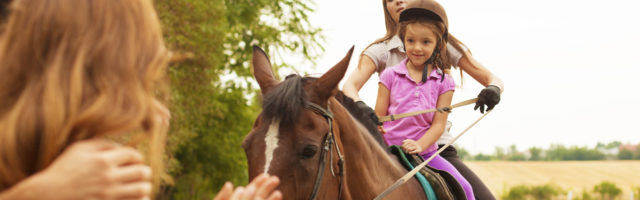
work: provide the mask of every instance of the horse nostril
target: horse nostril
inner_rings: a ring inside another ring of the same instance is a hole
[[[313,157],[317,152],[317,147],[313,145],[309,145],[305,147],[304,148],[302,152],[302,157],[303,159],[307,159]]]

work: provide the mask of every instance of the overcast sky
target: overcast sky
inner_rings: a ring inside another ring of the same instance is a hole
[[[637,62],[640,43],[640,2],[624,0],[595,1],[589,0],[547,0],[525,1],[501,0],[441,0],[448,14],[450,31],[470,48],[475,58],[501,78],[505,84],[502,100],[495,110],[463,136],[455,143],[473,153],[493,153],[496,146],[506,147],[514,143],[521,151],[533,146],[548,148],[550,144],[562,144],[566,146],[595,146],[597,142],[621,141],[625,143],[640,143],[640,116],[640,93],[637,88],[640,84],[640,66]],[[385,32],[381,1],[377,0],[316,0],[316,13],[310,15],[311,23],[324,29],[326,51],[315,66],[301,64],[306,68],[297,70],[311,74],[323,73],[340,60],[353,44],[357,53],[352,59],[346,77],[357,67],[358,55],[369,43],[383,36]],[[448,118],[453,122],[452,134],[458,134],[481,114],[472,110],[472,105],[455,110]],[[483,87],[470,77],[464,76],[464,85],[455,91],[453,103],[476,97]],[[374,106],[377,90],[377,76],[373,76],[359,94],[369,106]],[[460,84],[459,71],[453,71],[456,82]]]

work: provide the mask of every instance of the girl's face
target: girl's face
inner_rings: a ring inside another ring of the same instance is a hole
[[[427,26],[423,24],[417,23],[413,23],[407,25],[405,33],[404,42],[406,53],[408,57],[410,62],[415,66],[421,66],[429,59],[433,52],[436,46],[437,42],[437,37],[433,31]]]
[[[400,14],[405,8],[408,0],[385,0],[386,2],[386,8],[387,10],[390,14],[393,19],[396,23],[399,21],[399,16]]]

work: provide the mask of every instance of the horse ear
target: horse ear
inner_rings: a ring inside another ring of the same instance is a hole
[[[325,100],[337,93],[337,86],[344,76],[349,64],[354,48],[353,45],[346,56],[338,63],[316,81],[316,91],[319,97],[323,100]]]
[[[272,66],[266,53],[259,47],[254,45],[253,47],[252,70],[254,76],[260,87],[262,94],[266,94],[273,86],[277,85],[278,82],[275,78],[274,74],[272,70]]]

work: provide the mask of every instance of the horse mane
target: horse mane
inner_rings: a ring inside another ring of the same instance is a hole
[[[308,77],[302,77],[296,74],[291,74],[286,77],[285,80],[276,86],[264,96],[263,103],[263,113],[265,118],[269,121],[277,116],[282,118],[279,119],[285,124],[295,124],[299,118],[300,109],[304,108],[306,103],[307,95],[304,89],[304,84],[318,78]],[[388,150],[387,146],[381,134],[378,130],[376,123],[369,117],[367,113],[357,106],[355,101],[351,98],[345,95],[341,90],[334,96],[348,112],[369,131],[375,140],[383,149]]]
[[[344,107],[348,110],[350,114],[368,130],[371,135],[380,146],[387,151],[389,150],[387,145],[384,141],[382,134],[379,131],[376,124],[364,111],[364,110],[358,107],[353,99],[345,95],[342,91],[338,91],[335,97],[341,104]]]
[[[267,121],[277,117],[280,117],[281,122],[285,124],[295,124],[298,120],[298,116],[301,110],[306,104],[307,95],[303,88],[304,84],[312,78],[308,77],[302,77],[296,74],[288,75],[285,80],[273,88],[271,91],[264,95],[263,102],[263,114]]]

